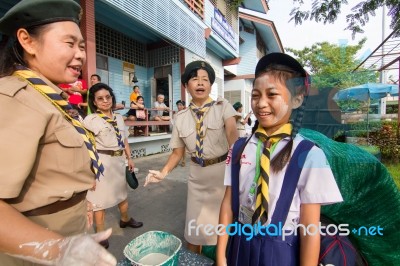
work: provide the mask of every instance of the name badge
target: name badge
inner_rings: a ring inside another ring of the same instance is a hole
[[[254,213],[254,211],[252,209],[242,205],[240,205],[239,212],[239,214],[238,221],[242,223],[243,224],[252,224],[252,217]]]

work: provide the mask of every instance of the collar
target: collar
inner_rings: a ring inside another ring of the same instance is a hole
[[[255,144],[257,144],[258,140],[258,138],[253,134],[250,139],[249,142]],[[291,137],[286,137],[282,139],[278,142],[284,141],[285,142],[289,142],[290,138]]]

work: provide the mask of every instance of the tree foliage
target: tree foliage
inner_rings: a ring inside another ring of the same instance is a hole
[[[365,37],[355,45],[341,45],[331,44],[327,42],[322,42],[314,44],[310,47],[306,47],[301,50],[286,48],[287,51],[295,55],[299,62],[309,71],[312,76],[312,81],[313,85],[319,88],[336,88],[340,89],[368,82],[376,82],[377,74],[370,71],[351,72],[362,62],[357,58],[357,54],[361,49],[366,41]]]
[[[344,29],[352,31],[352,35],[354,39],[355,34],[364,32],[362,29],[369,20],[370,16],[375,16],[375,12],[379,7],[386,6],[387,10],[387,15],[391,17],[391,21],[390,28],[396,32],[395,36],[400,36],[400,0],[367,0],[365,1],[361,1],[351,9],[351,13],[346,15],[346,21],[349,25]],[[294,20],[296,24],[300,24],[306,20],[315,20],[316,22],[331,23],[337,20],[337,18],[340,13],[341,8],[343,4],[348,5],[348,0],[313,0],[312,10],[301,10],[300,8],[304,1],[302,0],[293,0],[293,2],[298,2],[301,6],[293,8],[290,14],[291,16],[291,21]]]
[[[362,62],[357,57],[357,53],[361,50],[366,40],[365,37],[355,45],[341,45],[331,44],[327,42],[322,42],[314,44],[310,47],[306,47],[301,50],[286,48],[286,50],[294,55],[297,59],[307,70],[311,76],[311,83],[313,87],[320,90],[327,89],[342,89],[370,82],[376,82],[379,74],[373,71],[360,69],[360,71],[354,72],[352,71]],[[348,100],[347,102],[339,103],[339,106],[344,109],[358,109],[362,107],[363,103],[358,101]]]

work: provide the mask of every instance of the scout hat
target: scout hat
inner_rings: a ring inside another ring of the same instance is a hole
[[[176,102],[176,105],[181,104],[184,106],[185,106],[185,101],[179,100]]]
[[[233,107],[236,111],[243,106],[240,102],[235,102],[237,103],[233,104]]]
[[[79,23],[81,16],[81,6],[73,0],[22,0],[10,9],[0,20],[0,32],[10,36],[14,35],[19,28],[26,28],[61,21],[72,21],[76,23]]]
[[[255,75],[256,75],[261,71],[265,70],[268,67],[272,65],[282,65],[287,67],[293,70],[293,71],[301,73],[303,77],[307,77],[307,73],[298,61],[292,57],[286,54],[282,53],[271,53],[262,57],[257,64],[255,71]]]
[[[188,64],[185,68],[184,72],[181,77],[181,81],[183,85],[187,83],[188,82],[190,78],[190,74],[194,71],[197,71],[198,69],[202,69],[206,71],[207,71],[210,81],[211,84],[213,84],[215,80],[215,74],[214,70],[209,63],[200,60],[198,61],[194,61]]]

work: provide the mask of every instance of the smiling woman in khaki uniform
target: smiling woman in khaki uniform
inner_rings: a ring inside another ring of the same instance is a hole
[[[81,8],[74,0],[23,0],[7,12],[0,20],[0,32],[8,36],[8,47],[1,49],[3,53],[0,62],[0,120],[2,124],[0,131],[0,145],[2,150],[0,156],[0,265],[31,265],[35,263],[50,265],[116,265],[116,259],[96,242],[107,239],[112,230],[95,235],[83,234],[87,226],[87,212],[86,191],[92,188],[96,177],[101,179],[102,166],[95,149],[88,140],[92,137],[79,123],[67,114],[70,105],[60,97],[61,91],[55,84],[75,82],[86,59],[85,44],[78,25]]]
[[[176,167],[186,150],[191,156],[190,172],[188,182],[188,197],[187,201],[185,235],[190,250],[200,254],[203,246],[215,246],[217,241],[217,235],[209,235],[204,228],[207,224],[217,226],[220,204],[224,195],[224,190],[223,180],[226,156],[229,148],[238,138],[235,117],[236,113],[232,106],[226,99],[218,98],[215,102],[210,98],[211,86],[215,79],[215,73],[213,69],[206,61],[194,61],[187,65],[181,79],[182,83],[193,98],[188,108],[176,114],[170,145],[173,151],[161,172],[150,170],[145,183],[159,182]]]

